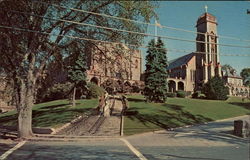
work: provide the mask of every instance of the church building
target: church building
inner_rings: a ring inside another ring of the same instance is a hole
[[[200,90],[203,84],[216,75],[221,76],[221,69],[219,53],[219,47],[217,44],[219,40],[217,34],[217,22],[216,17],[211,14],[206,12],[198,18],[196,26],[197,30],[196,43],[196,51],[178,58],[169,62],[167,69],[169,76],[168,81],[169,87],[169,91],[172,92],[179,90],[183,90],[191,93],[197,90]]]
[[[103,83],[107,80],[110,79],[121,82],[132,85],[132,84],[136,83],[140,84],[141,82],[142,66],[142,60],[141,51],[139,50],[131,49],[124,45],[120,44],[115,45],[113,44],[105,44],[101,43],[90,49],[87,60],[88,71],[87,69],[87,79],[92,82],[98,84],[96,85],[100,85]]]

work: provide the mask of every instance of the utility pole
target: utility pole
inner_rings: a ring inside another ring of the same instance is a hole
[[[157,41],[157,36],[158,38],[157,33],[158,35],[157,31],[157,27],[158,27],[162,28],[161,24],[157,22],[156,18],[155,20],[155,44]]]
[[[157,41],[157,20],[155,18],[155,44]]]

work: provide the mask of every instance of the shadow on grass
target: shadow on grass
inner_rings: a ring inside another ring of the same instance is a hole
[[[6,116],[0,117],[0,124],[3,125],[7,125],[5,124],[12,125],[17,125],[17,120],[18,116],[17,113],[14,114]]]
[[[128,101],[135,102],[147,102],[143,99],[133,98],[127,98]]]
[[[40,110],[34,110],[32,115],[33,119],[33,126],[35,127],[39,126],[40,127],[45,127],[56,126],[54,125],[70,122],[75,116],[75,118],[81,114],[90,112],[93,109],[91,108],[76,108],[78,107],[72,108],[67,105],[57,105],[57,107],[55,106],[51,107],[53,108],[47,107],[45,107],[49,109],[45,110],[44,110],[43,106]]]
[[[70,122],[72,119],[73,118],[78,116],[84,113],[89,113],[94,109],[90,108],[84,108],[72,107],[67,104],[57,104],[59,105],[45,106],[33,109],[32,114],[32,126],[35,127],[49,127],[64,123]],[[0,125],[6,125],[10,126],[17,125],[17,121],[18,117],[17,113],[13,114],[0,117]]]
[[[139,113],[132,115],[126,116],[130,119],[133,120],[137,120],[145,126],[147,127],[151,127],[167,129],[186,125],[196,124],[200,124],[206,122],[214,120],[200,115],[194,115],[189,112],[185,111],[184,111],[182,106],[165,104],[161,105],[167,108],[158,110],[157,109],[155,113]],[[133,108],[128,110],[128,112],[132,112],[136,110]]]
[[[39,107],[39,109],[46,109],[48,110],[51,109],[49,110],[62,107],[65,107],[69,104],[58,104],[60,105],[55,105],[47,106]]]
[[[250,110],[250,102],[246,103],[240,102],[231,102],[228,104],[236,105],[244,108]]]

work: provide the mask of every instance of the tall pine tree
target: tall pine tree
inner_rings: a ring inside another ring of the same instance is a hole
[[[166,69],[167,63],[167,59],[166,55],[167,53],[163,43],[161,39],[158,39],[156,45],[154,40],[149,41],[148,49],[147,53],[149,54],[146,57],[146,61],[145,82],[145,87],[144,94],[147,101],[152,102],[158,102],[162,103],[166,101],[167,95],[166,97],[167,89],[167,73]]]

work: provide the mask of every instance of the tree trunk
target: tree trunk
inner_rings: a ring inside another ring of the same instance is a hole
[[[72,106],[75,107],[76,105],[75,99],[76,93],[76,87],[74,87],[73,92],[72,102]]]
[[[33,136],[32,127],[32,108],[29,106],[26,105],[20,109],[18,115],[18,130],[19,138],[26,138],[31,137]]]
[[[19,138],[26,138],[31,137],[33,136],[32,127],[32,110],[34,98],[33,90],[33,86],[25,85],[25,84],[23,81],[20,85],[19,98],[19,102],[17,107],[18,113],[18,130]]]

